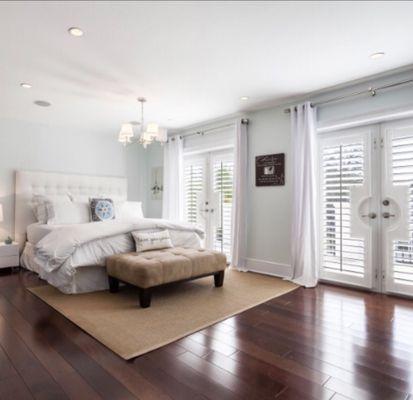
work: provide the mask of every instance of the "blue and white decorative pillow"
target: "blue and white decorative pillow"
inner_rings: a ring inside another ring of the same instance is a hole
[[[106,221],[111,220],[115,218],[115,211],[114,204],[112,199],[104,198],[91,198],[90,201],[91,218],[93,222],[102,221]]]

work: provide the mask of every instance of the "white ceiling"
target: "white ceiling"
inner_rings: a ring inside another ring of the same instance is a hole
[[[117,131],[122,121],[137,120],[136,97],[147,96],[147,119],[157,121],[170,128],[177,128],[235,113],[267,102],[302,94],[413,63],[413,2],[325,2],[266,2],[252,1],[230,2],[124,2],[118,1],[84,2],[0,2],[0,117],[61,125],[83,126],[104,132]],[[71,25],[80,27],[86,32],[82,38],[71,37],[66,31]],[[375,51],[386,51],[386,57],[372,61],[368,56]],[[44,108],[32,104],[36,99],[52,102],[52,107]],[[19,87],[19,82],[30,82],[34,88],[27,90]],[[248,103],[240,101],[239,96],[250,96]]]

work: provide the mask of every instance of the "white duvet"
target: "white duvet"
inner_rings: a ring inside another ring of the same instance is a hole
[[[33,251],[34,255],[34,260],[45,272],[49,273],[58,269],[65,264],[68,259],[72,259],[72,265],[76,258],[77,250],[81,249],[83,257],[83,265],[97,265],[94,261],[99,261],[113,254],[118,253],[119,248],[127,247],[130,252],[130,244],[132,240],[129,234],[133,231],[152,231],[166,229],[170,230],[174,245],[186,245],[183,243],[174,243],[174,236],[181,239],[186,236],[190,237],[195,235],[202,238],[204,233],[203,230],[193,225],[179,222],[175,222],[159,219],[145,219],[136,220],[132,223],[121,223],[116,221],[98,222],[84,224],[68,225],[54,230],[41,239],[34,247]],[[97,260],[96,254],[100,255]]]

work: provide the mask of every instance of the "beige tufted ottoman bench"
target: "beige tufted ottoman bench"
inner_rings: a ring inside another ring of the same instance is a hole
[[[223,285],[224,273],[226,266],[226,256],[221,253],[209,250],[174,247],[160,250],[148,251],[140,253],[130,253],[115,255],[108,257],[106,262],[110,291],[113,293],[119,291],[119,281],[131,284],[139,288],[139,297],[141,307],[145,308],[150,306],[152,288],[174,282],[190,280],[207,276],[214,275],[215,286],[219,287]]]

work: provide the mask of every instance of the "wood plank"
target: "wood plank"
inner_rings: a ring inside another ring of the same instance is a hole
[[[209,379],[208,375],[202,374],[191,368],[186,364],[175,357],[171,357],[163,348],[149,354],[148,356],[156,361],[158,366],[177,380],[188,385],[192,388],[198,390],[210,399],[234,400],[238,398],[237,394],[217,383]]]
[[[390,375],[370,369],[366,370],[359,366],[355,363],[345,369],[336,365],[296,351],[292,351],[287,357],[290,359],[294,360],[301,365],[304,365],[310,368],[321,371],[327,374],[363,389],[368,389],[372,388],[383,393],[390,389],[392,389],[398,393],[403,398],[400,393],[404,393],[404,397],[406,397],[405,393],[409,392],[411,389],[411,385],[408,381],[395,378]],[[354,373],[355,368],[357,368],[357,373]]]
[[[214,339],[213,337],[204,335],[200,333],[196,333],[189,336],[188,339],[192,340],[206,347],[211,351],[219,352],[224,355],[229,356],[237,351],[237,349],[231,345]]]
[[[270,376],[262,371],[251,368],[247,365],[241,363],[237,363],[234,359],[213,351],[205,357],[206,360],[215,365],[229,372],[244,381],[253,388],[257,392],[261,392],[269,398],[272,398],[284,390],[286,386],[272,376]]]
[[[24,382],[19,375],[14,375],[0,381],[0,400],[32,400],[35,398],[31,394],[28,388]]]
[[[306,379],[321,385],[329,378],[328,374],[320,373],[316,370],[305,367],[295,362],[291,362],[286,358],[274,353],[261,348],[252,341],[245,340],[238,337],[238,330],[230,333],[216,332],[211,334],[210,332],[203,332],[204,334],[211,335],[218,340],[230,343],[238,348],[237,349],[246,353],[253,357],[277,367],[286,371],[291,372]]]
[[[0,381],[13,377],[19,374],[16,371],[11,362],[5,353],[1,346],[0,347]]]
[[[82,352],[95,362],[102,373],[108,373],[108,380],[102,381],[103,378],[96,377],[92,377],[96,385],[107,385],[114,381],[114,388],[119,387],[119,382],[137,398],[142,399],[170,399],[157,388],[153,386],[141,376],[127,363],[79,328],[39,299],[26,290],[14,290],[5,294],[7,298],[24,316],[33,325],[37,325],[39,320],[44,321],[44,325],[45,329],[44,333],[52,346],[61,345],[67,343],[69,347],[75,345],[78,351]],[[101,391],[96,389],[97,393]]]
[[[8,325],[2,316],[0,316],[0,344],[11,361],[14,367],[22,378],[28,388],[35,399],[50,399],[55,398],[64,399],[68,398],[64,392],[26,346],[15,331]]]
[[[185,383],[179,381],[169,374],[148,355],[144,355],[134,360],[133,364],[140,374],[157,386],[161,387],[164,392],[174,399],[205,399],[205,397],[199,393],[196,389]],[[179,356],[182,356],[184,353]]]
[[[349,342],[348,344],[339,342],[335,343],[325,339],[323,335],[314,335],[309,338],[304,337],[299,333],[286,332],[281,328],[276,328],[264,323],[256,326],[254,331],[265,333],[277,340],[280,345],[285,345],[302,353],[313,356],[322,360],[336,365],[342,368],[352,370],[355,358],[357,359],[356,363],[362,368],[374,370],[381,372],[402,380],[405,375],[406,368],[410,365],[405,357],[411,353],[407,352],[401,353],[395,349],[383,346],[377,349],[371,349],[367,343],[364,347],[357,339],[354,343]],[[395,354],[387,354],[392,351]],[[238,331],[243,328],[237,328]]]
[[[381,400],[385,399],[388,400],[407,400],[407,394],[403,394],[390,390],[386,390],[383,387],[379,388],[373,385],[367,390],[362,389],[336,378],[330,378],[325,385],[325,387],[343,396],[347,397],[351,399],[362,400],[370,400],[374,399]]]
[[[216,384],[219,384],[234,392],[241,399],[264,399],[268,397],[264,393],[254,390],[250,385],[223,369],[218,367],[211,363],[188,352],[178,356],[178,359],[185,363],[193,369],[206,376]]]
[[[41,331],[34,337],[32,327],[10,303],[0,296],[0,313],[3,317],[16,332],[26,345],[38,359],[44,367],[71,399],[83,399],[98,400],[102,398],[98,395],[66,360],[50,346],[45,337]]]
[[[297,391],[305,395],[319,399],[329,399],[335,393],[321,385],[301,377],[293,373],[287,371],[277,366],[272,365],[251,356],[241,351],[230,357],[239,364],[252,371],[259,371],[270,376],[274,380],[281,383],[286,386],[293,388]]]

